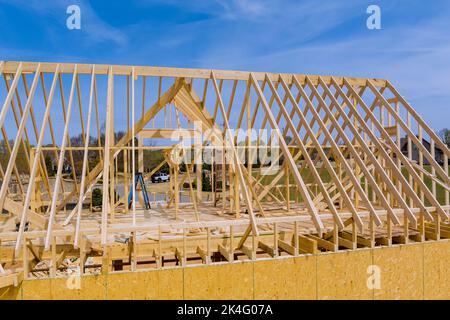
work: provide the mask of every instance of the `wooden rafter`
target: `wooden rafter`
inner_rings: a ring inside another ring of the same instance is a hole
[[[448,171],[449,149],[389,81],[377,79],[217,70],[81,64],[0,61],[2,99],[0,117],[3,157],[0,166],[0,208],[9,212],[1,218],[7,220],[0,231],[2,262],[1,276],[9,272],[10,266],[22,262],[23,276],[28,279],[36,270],[36,262],[50,261],[47,273],[52,277],[64,271],[63,258],[75,258],[83,273],[89,273],[88,255],[101,260],[102,272],[128,267],[135,272],[141,264],[154,264],[159,269],[175,256],[177,265],[183,267],[195,259],[204,264],[241,259],[259,259],[263,254],[272,257],[329,251],[449,238],[450,182]],[[137,173],[137,164],[153,197],[150,209],[137,200],[133,182]],[[153,185],[148,180],[168,165],[172,177],[167,184]],[[205,151],[211,151],[212,163],[197,162]],[[186,149],[178,140],[167,143],[176,134],[192,144]],[[175,153],[185,159],[185,170],[170,157]],[[162,156],[159,162],[144,160],[150,155]],[[193,150],[196,163],[188,163],[188,152]],[[96,203],[98,193],[101,189],[101,208]],[[72,78],[71,85],[62,81],[67,75]],[[267,129],[272,133],[269,137],[264,136]],[[3,246],[10,241],[15,245]]]

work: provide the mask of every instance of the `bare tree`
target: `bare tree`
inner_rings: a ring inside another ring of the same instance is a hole
[[[438,132],[438,135],[445,144],[450,148],[450,130],[446,128],[444,128]]]

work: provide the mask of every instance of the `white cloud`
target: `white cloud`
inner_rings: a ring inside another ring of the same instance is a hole
[[[273,8],[277,6],[273,2],[269,2],[265,0],[258,1],[256,0],[217,0],[218,4],[223,8],[223,12],[221,12],[220,17],[227,19],[237,19],[254,20],[269,15],[273,10]]]
[[[95,44],[107,41],[123,47],[127,44],[128,39],[125,33],[118,29],[113,27],[99,18],[90,5],[88,1],[82,0],[75,3],[80,6],[81,12],[81,32],[85,35],[88,42]],[[0,0],[0,2],[11,4],[19,8],[28,10],[32,12],[36,15],[42,16],[45,19],[52,18],[48,21],[59,21],[64,24],[65,29],[65,22],[68,16],[66,10],[69,5],[74,4],[73,1],[53,1],[27,0],[15,0],[12,4],[10,1]]]
[[[161,5],[172,6],[187,17],[191,14],[204,13],[209,18],[181,23],[172,20],[163,26],[148,19],[119,29],[102,20],[86,0],[80,2],[82,13],[82,31],[87,41],[80,44],[86,46],[105,43],[105,48],[118,47],[122,55],[114,55],[114,51],[101,53],[93,51],[91,56],[121,63],[159,64],[179,66],[264,71],[305,73],[388,78],[411,103],[426,114],[431,107],[441,112],[439,117],[429,114],[431,122],[438,128],[450,117],[450,108],[445,103],[450,103],[450,43],[448,10],[443,10],[443,6],[449,6],[446,2],[438,1],[440,10],[428,11],[425,18],[419,10],[422,5],[416,5],[416,11],[409,9],[404,3],[404,16],[398,18],[398,11],[403,5],[401,1],[385,1],[381,4],[383,29],[379,31],[366,30],[366,6],[360,1],[326,1],[308,0],[303,1],[235,0],[191,1],[157,0],[149,2],[137,0],[132,4],[138,8]],[[42,17],[59,21],[65,26],[65,10],[70,1],[59,1],[17,0],[14,5],[23,7]],[[54,43],[60,45],[61,37],[52,30],[47,32],[47,38],[55,37]],[[396,10],[397,21],[390,16],[390,9]],[[355,23],[361,23],[361,28],[355,27]],[[37,54],[45,57],[45,52]]]
[[[386,78],[391,81],[397,88],[430,123],[436,129],[447,126],[450,115],[450,36],[450,20],[447,13],[436,14],[419,22],[399,23],[384,23],[384,29],[379,31],[370,31],[365,29],[364,12],[360,13],[362,30],[350,29],[348,35],[340,34],[340,37],[320,37],[329,33],[333,34],[335,28],[355,18],[359,12],[331,2],[328,6],[313,6],[311,2],[302,2],[302,5],[290,7],[283,20],[272,19],[265,24],[257,27],[252,35],[244,33],[234,38],[224,34],[219,43],[211,43],[209,48],[196,60],[202,67],[247,70],[333,75]]]

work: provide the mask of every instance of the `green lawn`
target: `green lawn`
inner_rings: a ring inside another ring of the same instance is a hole
[[[436,186],[436,193],[437,199],[441,204],[445,204],[445,189],[437,183]],[[301,171],[301,175],[303,179],[306,184],[311,183],[315,183],[313,176],[309,174],[311,169],[307,168]],[[268,175],[262,176],[262,184],[266,185],[270,184],[277,175],[277,172],[273,175]],[[319,173],[324,183],[330,182],[331,180],[330,176],[326,170]],[[424,181],[431,192],[432,186],[432,179],[425,176]],[[279,185],[284,185],[285,183],[286,176],[284,176],[276,183]],[[402,166],[402,172],[405,177],[408,177],[408,172],[406,168]],[[290,174],[290,184],[296,184],[292,174]],[[431,172],[431,165],[427,165],[423,167],[429,172]],[[259,171],[260,170],[253,169],[253,176],[257,176]],[[295,198],[295,194],[293,194],[293,190],[291,188],[291,199],[294,200]],[[430,203],[425,199],[426,206],[430,206]],[[281,192],[285,193],[285,188],[281,188]],[[371,191],[371,187],[369,184],[369,194]],[[362,181],[362,185],[364,188],[364,181]]]

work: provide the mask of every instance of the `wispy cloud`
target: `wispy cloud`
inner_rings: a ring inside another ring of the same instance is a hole
[[[56,22],[64,26],[67,18],[66,10],[69,5],[76,4],[80,6],[81,12],[81,28],[80,32],[85,36],[85,40],[92,44],[96,44],[104,42],[111,42],[118,46],[125,46],[128,40],[127,35],[120,30],[113,27],[101,19],[92,8],[89,2],[84,0],[74,2],[65,0],[59,1],[22,0],[16,0],[12,2],[4,0],[0,0],[0,3],[11,5],[13,5],[22,10],[29,10],[33,15],[37,15],[42,19],[47,20],[49,23]]]
[[[275,6],[273,1],[270,2],[265,0],[258,1],[252,0],[216,0],[217,2],[223,10],[220,14],[221,18],[236,20],[236,19],[255,20],[259,19],[268,15],[273,12],[271,8]]]
[[[386,78],[392,81],[398,88],[428,120],[437,129],[446,125],[450,116],[450,35],[450,2],[443,0],[434,0],[433,7],[422,1],[378,0],[382,13],[383,30],[369,31],[366,27],[366,7],[374,2],[370,0],[333,1],[329,0],[208,0],[181,1],[177,0],[130,0],[121,4],[116,3],[63,0],[58,1],[18,0],[14,2],[0,0],[0,4],[16,8],[17,12],[27,11],[31,19],[40,19],[39,30],[23,30],[23,34],[8,37],[12,32],[0,34],[0,41],[8,57],[37,60],[71,60],[110,63],[174,66],[320,74]],[[82,31],[68,31],[65,27],[66,7],[75,2],[80,5],[82,12]],[[10,31],[14,31],[23,24],[0,12],[4,24],[12,24]],[[440,110],[433,113],[429,110]]]
[[[234,37],[221,34],[221,43],[211,43],[196,60],[203,67],[285,72],[386,78],[390,80],[421,114],[426,115],[431,125],[437,129],[447,126],[450,115],[450,37],[448,31],[450,27],[449,11],[441,10],[428,15],[427,19],[414,19],[410,16],[404,23],[389,10],[399,10],[391,4],[382,7],[384,29],[377,31],[369,31],[365,26],[366,14],[365,7],[350,1],[343,5],[335,2],[318,6],[309,1],[289,7],[282,20],[276,19],[279,7],[275,6],[271,18],[262,24],[258,24],[250,34],[245,31]],[[405,10],[405,16],[412,15],[411,11]],[[422,15],[420,10],[414,14]],[[435,114],[446,115],[441,118]]]

